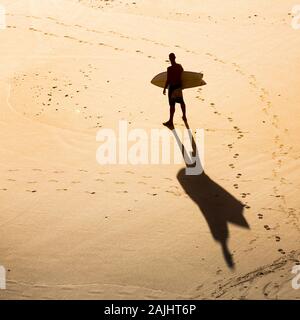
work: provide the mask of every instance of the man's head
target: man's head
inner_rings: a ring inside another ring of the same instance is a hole
[[[176,57],[174,53],[170,53],[169,55],[169,59],[171,63],[175,63]]]

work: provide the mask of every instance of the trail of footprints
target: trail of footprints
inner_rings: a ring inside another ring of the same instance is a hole
[[[266,118],[262,120],[263,125],[268,122],[272,125],[277,132],[281,129],[280,127],[278,115],[272,113],[272,104],[270,100],[269,93],[265,88],[259,88],[257,81],[254,75],[251,75],[249,84],[253,87],[257,89],[257,93],[261,102],[263,105],[262,110]],[[275,148],[279,148],[279,152],[275,150],[272,154],[272,158],[275,162],[275,166],[272,172],[274,178],[278,179],[279,173],[278,168],[279,170],[282,164],[282,160],[277,158],[277,156],[286,155],[288,154],[288,151],[291,151],[292,147],[287,147],[287,151],[283,152],[284,145],[281,141],[279,134],[276,134],[274,140]],[[275,185],[273,188],[274,195],[269,195],[279,199],[284,201],[284,197],[279,194],[279,189]],[[281,236],[277,235],[273,235],[272,237],[278,244],[281,240]],[[264,229],[267,231],[275,230],[275,227],[271,228],[268,224],[264,224]],[[281,207],[281,212],[284,213],[286,212],[285,203],[279,207]],[[261,213],[258,213],[258,220],[263,220],[265,216]],[[283,249],[279,248],[278,252],[284,255],[287,253]],[[282,177],[279,181],[279,185],[282,185]],[[286,133],[289,131],[285,128],[284,133]]]
[[[234,149],[237,141],[243,138],[244,138],[245,133],[237,126],[233,126],[232,128],[233,130],[236,134],[236,141],[230,142],[227,146],[231,153]],[[236,170],[237,162],[238,158],[239,160],[240,154],[236,152],[232,154],[232,158],[234,162],[228,164],[229,168],[234,170],[235,168]],[[211,102],[209,105],[213,113],[214,114],[218,116],[223,116],[224,117],[218,110],[215,104],[216,103]],[[241,198],[245,199],[252,195],[248,192],[244,192],[240,194]],[[234,119],[230,116],[225,116],[225,118],[231,125],[234,121]],[[216,58],[215,59],[213,54],[208,54],[206,55],[213,57],[215,61],[216,60],[221,62],[222,63],[226,64],[226,62],[222,60]],[[235,177],[235,179],[240,180],[242,177],[242,173],[238,172]],[[247,204],[249,203],[245,201],[243,206],[247,209],[248,209],[252,208]],[[239,184],[235,182],[233,186],[235,189],[239,189]],[[203,102],[205,100],[200,98],[200,96],[195,97]],[[199,94],[200,93],[202,89],[200,87],[198,90]]]
[[[136,179],[130,183],[123,181],[113,181],[113,176],[111,172],[105,171],[99,171],[95,173],[85,169],[79,169],[71,174],[77,178],[72,180],[66,180],[65,176],[66,172],[62,170],[51,170],[53,171],[38,169],[28,169],[28,174],[31,178],[24,181],[28,188],[24,188],[23,192],[39,195],[40,192],[45,193],[45,182],[47,186],[47,191],[52,192],[64,193],[68,192],[77,193],[83,193],[90,196],[103,195],[103,190],[100,184],[105,183],[107,184],[112,183],[117,187],[113,189],[116,194],[131,194],[131,198],[135,198],[132,187],[136,188],[136,186],[141,185],[145,186],[143,190],[144,194],[152,197],[156,197],[165,193],[169,193],[177,197],[184,196],[184,194],[179,187],[175,185],[175,180],[167,177],[162,179],[168,183],[165,187],[160,187],[152,183],[152,176],[144,175],[137,175]],[[16,190],[13,184],[22,180],[22,185],[24,180],[23,174],[19,179],[17,174],[19,171],[18,169],[8,170],[9,173],[14,173],[15,179],[9,178],[5,180],[10,183],[6,187],[1,187],[0,191],[7,192],[15,192]],[[87,185],[87,181],[90,181],[89,185],[93,185],[94,190],[87,190],[79,186],[83,185]],[[129,171],[125,171],[125,175],[135,175],[137,172]],[[18,193],[23,191],[18,189]],[[64,187],[68,184],[68,188]],[[35,179],[32,178],[34,174]]]
[[[85,44],[85,45],[105,47],[109,48],[115,51],[121,51],[132,52],[132,51],[124,48],[116,47],[102,41],[101,42],[89,41],[82,39],[69,35],[65,35],[61,36],[60,34],[56,34],[32,27],[27,28],[29,31],[38,33],[44,36],[59,38],[63,37],[65,39],[77,42],[80,44]],[[125,39],[135,41],[139,38],[130,37],[114,31],[110,30],[106,32],[94,29],[87,28],[83,26],[78,24],[72,25],[64,23],[52,17],[46,17],[46,18],[30,16],[23,16],[27,18],[42,19],[47,19],[48,21],[56,23],[56,24],[66,28],[72,28],[70,29],[78,28],[90,33],[98,34],[106,36],[111,36],[113,35]],[[133,53],[139,54],[146,55],[146,57],[152,59],[157,59],[153,55],[145,53],[137,48]],[[157,42],[151,40],[146,38],[142,38],[141,40],[152,42],[157,45],[168,47],[165,44]],[[6,29],[15,29],[22,28],[14,25],[8,25]],[[8,14],[11,16],[18,16],[20,15]]]
[[[56,170],[49,172],[50,171],[47,172],[41,169],[34,169],[36,168],[30,170],[33,172],[41,174],[40,175],[39,180],[43,182],[45,182],[45,175],[49,176],[52,175],[62,175],[66,172],[61,170]],[[35,180],[30,180],[28,179],[25,183],[29,186],[37,186],[39,185],[39,181]],[[61,181],[57,179],[52,178],[47,180],[46,181],[50,186],[54,184],[59,184]],[[38,193],[38,188],[32,188],[24,190],[25,192],[34,193]],[[65,192],[70,190],[71,189],[61,187],[54,189],[58,192]],[[14,191],[14,187],[7,187],[5,188],[1,188],[0,191]],[[11,169],[7,171],[9,172],[14,173],[21,171],[18,169]],[[10,178],[5,181],[14,182],[18,182],[18,180],[16,179],[10,179]],[[79,184],[82,182],[73,180],[70,184]],[[94,191],[84,191],[87,193],[93,195],[97,193]],[[88,173],[88,171],[86,170],[78,170],[78,172],[83,172]],[[101,179],[96,179],[95,181],[101,181],[105,181]],[[70,183],[69,181],[68,184]]]
[[[262,121],[263,124],[266,124],[268,122],[273,126],[276,131],[280,130],[279,118],[277,114],[272,114],[272,104],[270,100],[269,93],[265,88],[260,88],[254,75],[249,75],[249,85],[253,87],[257,90],[257,94],[263,106],[262,109],[265,117]],[[284,144],[281,143],[280,135],[276,133],[274,140],[275,148],[279,148],[280,152],[279,153],[275,151],[272,153],[272,157],[275,162],[274,165],[274,169],[272,170],[273,178],[278,179],[279,175],[279,170],[282,164],[282,159],[277,159],[277,155],[281,153],[287,155],[289,152],[282,152],[283,147],[284,149]],[[269,195],[279,199],[284,200],[283,196],[279,194],[279,190],[275,185],[273,188],[274,195]],[[264,224],[264,229],[269,232],[270,231],[275,231],[280,226],[275,227],[271,227],[267,224]],[[273,235],[272,237],[278,244],[281,240],[281,236],[277,235]],[[263,220],[265,216],[261,213],[258,213],[258,220]],[[285,255],[287,253],[283,249],[279,248],[278,251],[281,254]],[[283,209],[282,212],[283,213],[287,210],[284,208],[285,204],[281,208]],[[287,129],[285,129],[283,133],[287,133]],[[282,185],[281,179],[278,185]],[[287,147],[289,151],[292,147]]]
[[[269,92],[264,88],[260,88],[255,75],[248,76],[236,62],[231,64],[237,74],[247,78],[249,86],[257,90],[257,94],[263,106],[262,110],[265,116],[261,123],[265,124],[268,122],[273,126],[275,130],[280,130],[279,117],[278,115],[272,113],[272,104],[269,96]],[[282,165],[282,160],[276,157],[286,155],[292,150],[292,147],[287,147],[281,142],[280,135],[276,134],[274,141],[275,147],[278,150],[273,152],[272,157],[275,162],[275,168],[272,172],[274,178],[278,178],[279,174],[278,170]],[[244,132],[237,126],[233,127],[237,135],[235,139],[239,140],[244,137]],[[205,54],[215,61],[223,64],[227,64],[226,62],[218,58],[214,55],[210,53]],[[223,116],[217,109],[214,103],[210,103],[210,107],[212,108],[214,114],[218,116]],[[274,186],[274,197],[284,200],[284,197],[278,193],[278,189]],[[282,238],[278,235],[273,235],[272,238],[279,244]],[[231,152],[234,148],[236,142],[233,142],[227,145]],[[264,228],[268,232],[275,229],[266,224],[265,223]],[[247,198],[251,194],[244,192],[240,194],[243,199]],[[236,169],[236,164],[231,162],[228,166],[232,169]],[[240,157],[239,153],[235,153],[232,158],[236,160]],[[257,216],[259,220],[263,220],[264,216],[261,212]],[[231,124],[235,121],[232,117],[228,116],[227,119]],[[279,248],[278,253],[285,255],[286,253],[283,249]],[[282,205],[282,212],[286,212],[289,210]],[[243,176],[239,172],[235,179],[239,179]],[[245,208],[249,209],[251,208],[246,201],[245,204]],[[239,184],[235,183],[234,188],[239,190]],[[199,100],[204,101],[200,96],[196,96]],[[288,133],[288,129],[284,129],[284,133]],[[283,184],[281,176],[280,181],[280,185]],[[296,215],[293,215],[294,221]],[[198,92],[202,92],[200,88]]]
[[[34,19],[46,19],[55,23],[60,26],[73,29],[74,27],[82,29],[87,32],[91,32],[97,34],[108,35],[114,35],[125,39],[134,41],[138,40],[142,40],[159,46],[166,47],[170,47],[170,45],[152,40],[145,37],[140,38],[136,38],[111,30],[106,32],[94,29],[91,29],[78,24],[73,25],[62,22],[55,18],[51,17],[46,17],[46,18],[34,16],[23,15],[23,17]],[[109,44],[101,42],[93,42],[82,39],[77,38],[73,36],[68,35],[64,35],[63,38],[71,40],[76,41],[81,44],[92,45],[105,46],[117,51],[129,51],[123,48],[115,47]],[[29,30],[35,32],[37,32],[46,36],[50,36],[59,38],[60,35],[49,32],[32,27],[30,27]],[[214,57],[214,61],[219,62],[225,64],[225,61],[216,57]],[[15,29],[18,27],[14,25],[8,25],[7,28],[10,29]],[[237,69],[235,71],[243,75],[245,74],[238,68],[238,65],[236,65]],[[197,54],[194,51],[187,49],[184,50],[188,53],[192,53]],[[135,53],[144,54],[141,50],[137,49],[136,48]],[[157,58],[149,54],[148,53],[147,57],[153,59]],[[15,15],[10,13],[9,16],[21,16],[19,15]],[[182,48],[178,45],[175,45],[176,48]],[[249,82],[255,86],[254,82]],[[211,55],[209,52],[207,55]],[[252,76],[254,79],[256,77]],[[251,16],[248,17],[251,18]]]

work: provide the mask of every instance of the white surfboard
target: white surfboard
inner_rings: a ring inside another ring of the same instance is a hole
[[[206,85],[206,83],[203,79],[203,74],[201,73],[192,72],[188,71],[183,71],[182,78],[182,89],[192,88]],[[154,77],[151,82],[152,84],[161,88],[164,88],[167,78],[167,72],[162,72]]]

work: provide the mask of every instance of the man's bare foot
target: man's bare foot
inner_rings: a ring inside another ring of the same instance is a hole
[[[171,130],[175,129],[174,128],[174,126],[173,122],[169,121],[162,124],[167,127]]]

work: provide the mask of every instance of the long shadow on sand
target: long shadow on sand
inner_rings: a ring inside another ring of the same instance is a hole
[[[185,191],[189,196],[198,206],[207,222],[213,237],[216,241],[220,243],[225,261],[230,268],[234,268],[234,262],[228,247],[229,231],[228,223],[232,223],[246,229],[251,229],[243,215],[244,205],[228,192],[214,181],[204,172],[202,174],[194,175],[186,175],[186,168],[182,168],[177,174],[177,178]],[[187,167],[188,168],[195,166],[195,162],[191,166],[191,158],[187,163],[186,158],[187,153],[185,147],[180,140],[175,130],[172,131],[181,151]],[[187,122],[186,123],[186,127],[188,130],[192,146],[192,155],[194,159],[200,160],[196,144],[191,131]]]

